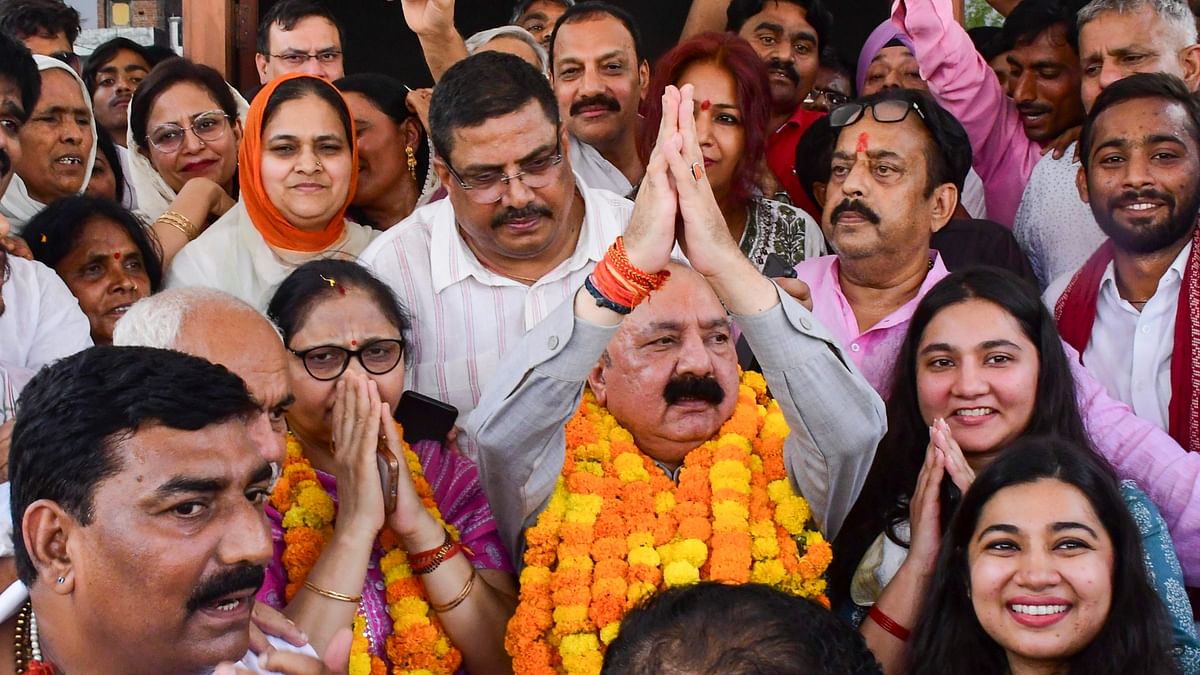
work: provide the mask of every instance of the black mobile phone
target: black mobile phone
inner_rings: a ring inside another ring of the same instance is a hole
[[[410,444],[423,440],[444,441],[452,428],[458,415],[458,410],[454,406],[413,391],[404,391],[394,413],[394,418],[402,427],[404,440]]]
[[[776,253],[768,254],[762,273],[765,277],[772,278],[778,277],[795,278],[797,274],[793,266],[789,265],[788,262]]]

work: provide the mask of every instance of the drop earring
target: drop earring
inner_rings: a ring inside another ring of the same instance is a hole
[[[415,181],[417,178],[416,170],[417,166],[417,163],[414,150],[412,146],[406,146],[405,152],[407,159],[407,169]]]

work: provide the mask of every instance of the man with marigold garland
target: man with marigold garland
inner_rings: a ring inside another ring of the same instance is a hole
[[[761,582],[801,596],[824,598],[822,574],[830,559],[826,538],[834,536],[858,494],[886,426],[883,403],[830,334],[801,303],[757,272],[731,237],[705,175],[694,122],[691,86],[666,88],[658,140],[629,225],[569,305],[565,302],[508,354],[466,425],[468,438],[478,452],[481,477],[506,544],[523,556],[520,605],[508,628],[507,645],[517,672],[600,672],[604,647],[615,638],[625,611],[655,591],[704,579],[730,583]],[[738,375],[730,315],[757,355],[766,376]],[[691,267],[669,261],[676,239]]]

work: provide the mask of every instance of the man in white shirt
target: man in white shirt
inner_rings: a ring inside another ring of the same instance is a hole
[[[1097,98],[1081,134],[1080,196],[1089,204],[1101,230],[1110,237],[1076,273],[1058,278],[1046,292],[1045,301],[1053,309],[1063,337],[1082,354],[1083,362],[1112,395],[1131,406],[1135,413],[1169,432],[1186,450],[1200,451],[1200,411],[1194,379],[1200,374],[1200,347],[1194,338],[1200,328],[1200,247],[1195,246],[1200,199],[1200,106],[1182,80],[1162,73],[1132,75],[1111,85]]]
[[[1134,73],[1164,72],[1182,78],[1192,92],[1200,88],[1200,50],[1194,18],[1185,0],[1093,0],[1077,13],[1079,51],[1081,62],[1081,97],[1085,110],[1090,110],[1100,92],[1115,81]],[[1072,144],[1059,159],[1049,152],[1036,164],[1023,193],[1014,221],[1014,234],[1029,258],[1034,271],[1043,287],[1082,264],[1105,239],[1088,205],[1073,197],[1076,178],[1081,166],[1075,158],[1076,146]]]
[[[13,646],[15,672],[36,671],[33,660],[54,672],[109,674],[207,673],[220,663],[246,659],[254,597],[273,553],[264,507],[273,473],[254,445],[246,423],[257,408],[245,385],[233,374],[202,359],[163,349],[98,347],[57,362],[37,375],[23,393],[11,458],[17,568],[22,583],[9,588],[0,636]],[[277,669],[286,659],[271,655],[265,661]],[[289,667],[288,672],[324,672],[310,661],[310,671]]]
[[[481,53],[456,63],[444,75],[435,90],[430,110],[431,138],[439,156],[432,165],[448,192],[448,198],[427,206],[384,233],[362,254],[361,261],[393,288],[413,319],[407,387],[458,407],[461,417],[474,408],[500,357],[530,329],[575,292],[627,222],[633,205],[617,195],[580,184],[570,169],[570,152],[554,94],[545,78],[533,67],[511,54]]]
[[[257,37],[255,61],[261,84],[265,84],[285,74],[298,72],[322,78],[331,82],[344,76],[343,31],[332,11],[316,0],[282,0],[271,5],[260,21]]]
[[[562,116],[569,131],[572,167],[588,187],[609,190],[623,196],[629,195],[640,181],[645,169],[636,149],[640,123],[638,110],[650,84],[649,64],[643,55],[640,34],[632,17],[622,9],[602,2],[587,2],[570,7],[558,21],[550,42],[551,78]]]

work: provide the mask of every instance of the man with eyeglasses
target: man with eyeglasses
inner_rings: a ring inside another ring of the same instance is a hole
[[[261,84],[265,84],[284,74],[298,72],[320,77],[331,82],[344,76],[342,28],[331,11],[317,0],[282,0],[271,6],[262,19],[258,28],[256,62]]]
[[[854,96],[850,71],[834,57],[827,59],[822,57],[821,61],[813,87],[803,99],[801,105],[807,110],[827,113],[839,106],[850,101]]]
[[[583,187],[572,172],[566,135],[555,96],[545,77],[535,68],[511,54],[477,53],[447,69],[435,90],[430,110],[431,138],[438,155],[433,167],[448,190],[448,198],[422,208],[380,236],[359,259],[392,288],[413,317],[407,387],[456,406],[462,418],[475,407],[502,354],[577,289],[628,221],[633,204],[611,192]]]
[[[930,249],[930,236],[948,223],[967,165],[961,154],[943,150],[969,142],[962,125],[926,93],[904,89],[887,89],[831,113],[830,122],[837,133],[822,227],[838,255],[806,260],[797,266],[797,274],[810,288],[815,318],[830,331],[879,394],[888,397],[903,341],[920,299],[949,274],[940,254]],[[1189,583],[1200,575],[1200,529],[1192,516],[1200,507],[1200,491],[1193,489],[1200,474],[1200,456],[1185,452],[1164,432],[1106,394],[1103,386],[1079,363],[1079,354],[1063,343],[1074,377],[1077,402],[1087,431],[1097,451],[1111,462],[1118,476],[1136,481],[1145,487],[1166,518]],[[891,650],[899,641],[880,630],[866,636],[869,646]],[[890,607],[885,610],[898,624],[911,626],[916,618],[910,609]],[[882,661],[899,658],[895,652],[875,651]]]
[[[72,67],[77,73],[81,73],[81,61],[74,51],[73,45],[80,32],[80,17],[77,11],[60,0],[4,0],[0,5],[0,30],[18,38],[33,53],[58,59]]]

